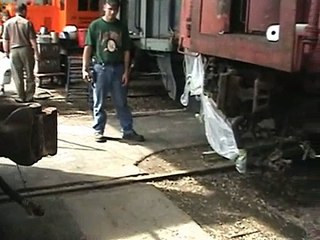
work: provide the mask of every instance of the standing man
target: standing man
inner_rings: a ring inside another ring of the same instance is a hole
[[[129,77],[130,55],[131,41],[127,27],[120,21],[116,17],[118,13],[120,5],[120,0],[106,0],[103,6],[105,14],[101,18],[97,19],[91,23],[88,29],[83,55],[83,78],[92,81],[93,99],[93,114],[94,122],[93,126],[96,142],[105,142],[107,138],[103,136],[107,119],[105,108],[105,102],[108,92],[111,92],[112,100],[117,112],[123,132],[123,139],[142,142],[144,137],[136,133],[133,128],[133,121],[131,112],[127,104],[127,88]],[[93,67],[94,77],[90,76],[89,71],[92,56],[95,60]]]
[[[4,51],[9,58],[10,55],[11,62],[11,66],[12,76],[16,86],[18,97],[17,102],[28,102],[33,101],[33,96],[35,92],[35,80],[34,73],[35,59],[39,61],[39,53],[37,48],[35,31],[33,25],[30,21],[26,19],[27,11],[27,6],[24,4],[18,4],[16,8],[16,13],[15,17],[11,18],[5,22],[4,26],[3,37],[3,47]],[[24,84],[24,69],[26,73],[26,90]]]

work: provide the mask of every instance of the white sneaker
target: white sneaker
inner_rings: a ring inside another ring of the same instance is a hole
[[[102,134],[98,132],[96,132],[95,134],[94,132],[95,141],[99,143],[102,143],[107,141],[107,138]]]

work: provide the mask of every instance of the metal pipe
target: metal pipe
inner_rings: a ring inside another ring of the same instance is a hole
[[[320,33],[320,14],[319,12],[318,21],[318,25],[319,35]],[[319,6],[319,8],[320,8],[320,7]],[[320,12],[320,9],[319,10]]]
[[[320,2],[319,0],[312,0],[311,3],[309,15],[308,21],[308,25],[312,27],[317,29],[318,25],[319,12]]]
[[[318,24],[320,15],[319,16],[320,8],[320,0],[312,0],[311,2],[308,19],[308,24],[305,30],[306,32],[305,47],[305,51],[303,51],[307,54],[311,53],[313,49],[316,45],[318,40],[319,28]]]

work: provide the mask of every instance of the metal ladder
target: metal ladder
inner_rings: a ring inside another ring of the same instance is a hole
[[[65,88],[66,92],[66,100],[67,102],[71,102],[75,99],[87,99],[88,101],[89,95],[88,85],[84,83],[83,79],[82,78],[82,56],[80,55],[75,55],[73,56],[68,56],[67,59],[67,75]]]

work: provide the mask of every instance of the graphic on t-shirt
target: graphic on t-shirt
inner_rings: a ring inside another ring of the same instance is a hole
[[[114,52],[118,50],[121,45],[121,40],[122,38],[121,33],[118,33],[113,31],[109,31],[104,33],[101,35],[101,42],[103,49],[104,52]]]
[[[117,46],[116,42],[112,39],[108,39],[110,40],[107,40],[107,46],[108,47],[104,48],[104,52],[105,51],[113,52],[117,50]]]

